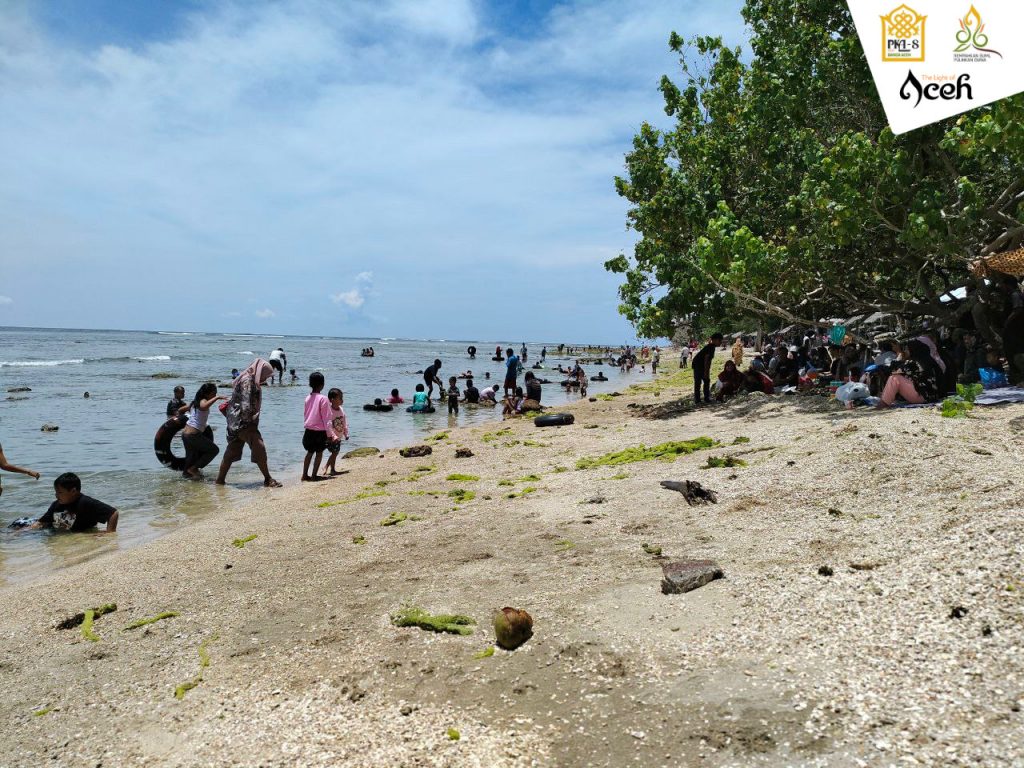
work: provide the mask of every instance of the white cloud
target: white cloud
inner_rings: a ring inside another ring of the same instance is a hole
[[[356,309],[360,308],[365,302],[365,298],[358,288],[353,288],[351,290],[331,295],[330,298],[336,304],[344,304],[351,308]]]
[[[13,299],[10,297],[4,295],[0,295],[0,305],[8,305],[13,303]]]
[[[357,283],[361,282],[368,283],[372,283],[373,279],[373,271],[363,271],[358,274],[355,279]]]
[[[276,313],[268,308],[258,310],[254,313],[259,318],[267,319],[275,317]]]

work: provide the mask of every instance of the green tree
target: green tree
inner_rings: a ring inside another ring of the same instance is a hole
[[[958,313],[973,312],[984,328],[987,287],[969,277],[968,265],[978,257],[1019,245],[1024,235],[1019,209],[1024,198],[1024,99],[1017,97],[899,136],[890,132],[847,7],[832,0],[748,0],[742,13],[750,31],[750,56],[724,45],[719,37],[698,37],[687,42],[672,32],[668,47],[679,56],[682,86],[664,76],[660,85],[667,114],[675,119],[673,130],[661,131],[644,122],[626,158],[626,175],[615,180],[618,193],[629,201],[628,224],[642,235],[629,258],[624,253],[606,263],[606,269],[623,275],[620,310],[644,336],[671,335],[673,321],[686,316],[707,327],[717,324],[735,328],[751,318],[811,324],[824,317],[882,310],[912,320],[927,315],[951,322]],[[973,291],[966,301],[949,301],[949,291],[968,282]]]

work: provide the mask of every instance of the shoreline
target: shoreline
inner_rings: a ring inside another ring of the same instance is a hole
[[[821,398],[757,397],[659,419],[634,416],[645,405],[655,414],[690,387],[664,384],[676,371],[670,368],[663,380],[564,409],[577,415],[571,427],[539,429],[522,419],[450,430],[428,457],[404,459],[397,452],[340,462],[346,474],[332,481],[273,490],[159,539],[0,590],[0,630],[7,639],[0,661],[8,680],[3,745],[12,765],[63,764],[372,765],[410,763],[433,765],[837,765],[899,761],[1013,761],[1024,688],[1014,649],[1020,626],[1021,490],[1011,481],[1022,442],[1023,406],[975,410],[972,420],[942,419],[932,409],[880,412],[833,410]],[[660,594],[661,563],[640,546],[660,545],[668,558],[712,558],[726,577],[685,595]],[[722,445],[675,459],[576,469],[578,459],[703,435]],[[411,602],[429,611],[468,614],[479,622],[472,636],[439,635],[390,625],[388,615]],[[527,609],[535,619],[535,637],[516,651],[474,658],[494,644],[489,615],[504,605]],[[97,643],[53,625],[84,608],[112,602],[119,608],[96,621]],[[659,479],[696,479],[720,495],[716,505],[690,508],[679,494],[659,487]],[[733,469],[703,469],[709,456],[731,455],[748,462]],[[179,615],[127,633],[123,626],[164,611]],[[201,674],[203,680],[177,700],[173,690]],[[392,512],[423,518],[381,527]],[[472,458],[453,458],[457,445],[473,450]],[[453,472],[480,480],[446,481]]]

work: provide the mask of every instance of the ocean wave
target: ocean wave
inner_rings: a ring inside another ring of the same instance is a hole
[[[257,354],[251,351],[243,351],[238,353],[239,354],[247,356],[252,356]]]
[[[195,335],[191,332],[159,332],[158,330],[157,334],[160,335],[183,336],[188,336]]]
[[[166,360],[170,360],[172,356],[166,355],[157,355],[153,356],[146,356],[131,358],[140,361],[149,361]]]
[[[84,359],[71,359],[67,360],[30,361],[0,361],[0,368],[5,367],[47,367],[63,365],[78,364],[85,363]]]

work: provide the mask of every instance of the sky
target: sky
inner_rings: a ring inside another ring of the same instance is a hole
[[[668,128],[658,84],[663,73],[677,78],[680,65],[667,46],[668,35],[718,34],[734,45],[744,42],[740,0],[657,0],[568,2],[448,0],[297,0],[230,2],[107,0],[2,1],[0,9],[0,325],[466,339],[505,337],[622,343],[635,335],[617,311],[619,277],[603,270],[603,261],[631,248],[636,234],[626,229],[627,204],[613,189],[634,135],[644,120]]]

